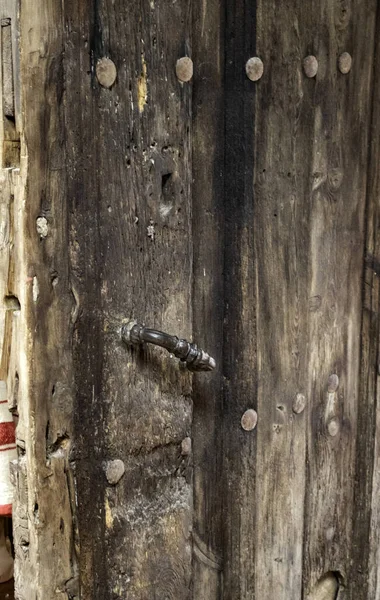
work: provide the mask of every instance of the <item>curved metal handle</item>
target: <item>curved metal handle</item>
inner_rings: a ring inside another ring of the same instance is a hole
[[[215,360],[206,352],[198,348],[196,344],[187,341],[160,331],[150,329],[135,321],[131,321],[121,327],[121,337],[124,342],[131,346],[139,346],[144,343],[150,343],[164,348],[182,361],[186,363],[187,368],[192,371],[210,371],[214,369],[216,365]]]

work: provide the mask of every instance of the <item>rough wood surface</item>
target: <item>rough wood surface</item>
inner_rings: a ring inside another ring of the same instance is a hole
[[[123,0],[95,2],[65,2],[64,30],[68,32],[65,47],[64,69],[65,75],[66,139],[72,278],[77,303],[74,342],[76,395],[75,408],[75,453],[81,557],[81,597],[109,599],[190,598],[191,564],[191,455],[181,455],[181,441],[190,435],[192,407],[190,375],[165,353],[153,348],[133,352],[119,341],[120,323],[133,317],[159,329],[192,338],[191,208],[190,201],[191,167],[191,83],[178,82],[175,69],[178,58],[191,54],[189,3],[183,0],[173,3],[140,1],[126,5]],[[111,89],[102,88],[95,77],[95,64],[103,57],[109,57],[116,65],[117,77]],[[125,463],[125,474],[116,486],[108,485],[102,463],[119,458]]]
[[[351,569],[355,542],[353,526],[358,512],[354,500],[355,464],[357,458],[358,416],[363,404],[359,386],[361,359],[360,339],[363,304],[363,272],[365,260],[366,197],[369,151],[376,2],[366,1],[364,11],[362,2],[353,2],[349,8],[325,1],[324,12],[313,12],[318,37],[314,40],[316,51],[321,58],[313,99],[313,123],[311,207],[308,227],[310,235],[310,297],[319,296],[321,300],[319,308],[310,312],[309,329],[308,387],[307,396],[313,400],[308,409],[308,446],[306,511],[304,545],[304,579],[307,592],[311,591],[317,580],[330,570],[337,573],[341,584],[340,599],[356,590],[355,597],[366,597],[365,591],[357,588]],[[337,68],[337,58],[346,49],[354,56],[352,69],[348,75],[342,75]],[[366,469],[364,463],[357,465],[358,469]],[[368,541],[362,540],[363,550]]]
[[[294,25],[294,15],[285,4],[266,6],[260,4],[257,16],[257,53],[266,66],[263,77],[257,85],[256,122],[256,142],[254,231],[257,308],[257,366],[258,372],[257,409],[258,413],[256,471],[255,518],[257,525],[254,543],[256,550],[255,563],[256,573],[254,598],[301,599],[302,577],[302,549],[305,487],[306,421],[305,411],[294,412],[293,405],[297,398],[308,404],[313,401],[307,396],[309,287],[309,234],[308,227],[310,200],[309,192],[312,131],[310,124],[311,113],[308,88],[315,83],[303,75],[303,57],[309,54],[308,9],[298,2],[294,6],[300,27]],[[273,55],[274,38],[278,47]]]
[[[355,584],[349,588],[348,597],[352,600],[358,597],[380,599],[380,557],[379,553],[380,535],[380,445],[379,377],[380,373],[379,347],[380,341],[380,203],[380,172],[379,167],[380,145],[380,117],[378,108],[380,100],[380,79],[378,71],[380,56],[380,7],[378,3],[376,27],[374,68],[373,75],[371,136],[370,141],[366,206],[365,239],[362,303],[361,362],[359,397],[360,407],[358,416],[357,451],[355,482],[355,515],[353,533],[353,555],[351,576]]]
[[[8,391],[11,408],[20,415],[16,434],[20,460],[14,467],[15,494],[14,507],[14,535],[16,559],[15,584],[17,597],[21,599],[50,598],[66,598],[76,576],[75,555],[73,548],[73,514],[74,496],[69,465],[69,455],[72,415],[72,375],[70,346],[71,342],[70,316],[73,304],[68,275],[67,230],[67,212],[65,207],[64,160],[62,153],[62,104],[59,97],[60,58],[62,54],[62,31],[51,27],[51,23],[59,23],[61,19],[60,3],[47,2],[41,11],[32,3],[23,1],[18,22],[17,2],[1,4],[2,17],[11,18],[12,40],[18,39],[22,49],[20,71],[17,67],[19,50],[17,44],[13,45],[14,111],[13,126],[21,137],[20,169],[9,169],[12,178],[11,199],[9,207],[9,226],[11,233],[11,258],[7,281],[8,308],[18,304],[20,310],[8,310],[7,314],[12,326],[6,328],[1,365],[8,378]],[[48,233],[43,237],[37,226],[38,217],[46,220]],[[19,76],[22,82],[21,99],[17,98]]]
[[[192,139],[193,153],[193,175],[192,200],[194,262],[193,273],[193,303],[194,339],[213,353],[217,363],[216,373],[195,377],[193,396],[194,405],[193,416],[194,496],[193,539],[193,598],[197,600],[208,600],[220,597],[222,588],[223,533],[222,520],[223,481],[221,476],[223,439],[222,370],[224,294],[223,269],[223,236],[224,117],[223,81],[224,76],[223,45],[223,5],[219,0],[203,1],[193,4],[193,38],[196,42],[192,51],[195,67],[193,89]]]
[[[256,578],[255,559],[255,515],[256,507],[254,499],[256,479],[255,457],[256,453],[256,430],[248,433],[241,428],[241,418],[246,409],[257,408],[256,330],[253,230],[254,215],[253,204],[253,189],[255,106],[256,84],[248,80],[245,71],[245,63],[249,57],[255,55],[256,33],[256,4],[242,0],[226,2],[226,20],[224,33],[225,47],[225,75],[224,98],[225,122],[224,245],[224,317],[223,362],[224,389],[223,400],[223,461],[222,465],[223,491],[223,556],[224,560],[223,581],[223,598],[253,598]]]
[[[15,491],[16,596],[21,599],[182,600],[316,600],[349,599],[380,599],[378,563],[379,513],[379,463],[377,399],[379,324],[378,106],[379,85],[374,60],[376,0],[266,3],[243,0],[206,1],[123,0],[21,0],[19,50],[13,28],[11,53],[8,28],[2,47],[2,92],[0,200],[0,322],[1,378],[8,378],[10,407],[20,415],[17,431],[19,459],[12,467]],[[120,324],[133,317],[169,332],[191,338],[215,355],[219,367],[213,375],[193,378],[157,347],[131,352],[119,339]],[[0,0],[2,28],[17,27],[15,2]],[[252,82],[246,75],[246,62],[255,56],[263,60],[262,78]],[[240,423],[248,409],[257,410],[258,425],[248,432]],[[304,74],[304,58],[313,55],[319,63],[313,78]],[[338,67],[342,51],[353,55],[351,71],[342,74]],[[187,56],[193,60],[193,77],[178,71],[178,60]]]

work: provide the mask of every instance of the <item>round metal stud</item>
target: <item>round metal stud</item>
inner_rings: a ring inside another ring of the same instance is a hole
[[[187,82],[191,80],[193,76],[193,60],[189,57],[185,56],[177,60],[176,67],[176,74],[179,81],[183,82]]]
[[[114,459],[116,460],[111,460],[105,463],[104,468],[106,476],[108,483],[112,485],[116,485],[124,474],[125,470],[125,466],[123,461],[119,459]]]
[[[97,61],[96,68],[96,76],[100,85],[106,88],[110,88],[115,82],[117,74],[116,66],[112,60],[106,57],[104,57]]]
[[[305,75],[309,78],[311,78],[315,77],[318,71],[318,61],[316,57],[312,55],[310,55],[303,59],[303,67]]]
[[[339,69],[342,74],[346,74],[350,72],[352,65],[352,59],[351,55],[347,52],[343,52],[340,56],[338,60],[338,65]]]
[[[250,431],[254,430],[257,424],[258,417],[257,412],[253,409],[250,409],[246,410],[241,419],[241,424],[242,428],[246,431]]]
[[[259,57],[250,57],[247,62],[245,68],[247,76],[251,81],[258,81],[262,77],[264,70],[264,65],[262,61]]]

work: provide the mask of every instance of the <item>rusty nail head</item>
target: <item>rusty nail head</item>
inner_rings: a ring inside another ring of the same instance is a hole
[[[318,69],[318,61],[316,57],[312,55],[310,55],[303,59],[303,67],[305,75],[309,78],[312,78],[316,76]]]
[[[247,410],[246,410],[241,419],[241,424],[242,428],[246,431],[252,431],[256,426],[258,418],[257,413],[254,409],[249,409]]]
[[[264,65],[262,61],[259,57],[250,57],[246,63],[245,68],[247,76],[251,81],[258,81],[262,77],[264,70]]]
[[[102,57],[104,58],[99,59],[96,65],[96,76],[100,85],[106,88],[110,88],[114,83],[116,79],[117,73],[116,67],[113,61],[106,57]]]
[[[176,67],[176,73],[177,77],[180,81],[184,83],[190,81],[193,76],[193,60],[189,57],[185,56],[177,60]]]
[[[351,55],[347,52],[343,52],[340,56],[338,62],[339,69],[342,74],[346,74],[350,72],[352,65],[352,59]]]

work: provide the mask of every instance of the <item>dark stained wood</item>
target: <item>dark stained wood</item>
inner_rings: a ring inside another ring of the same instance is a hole
[[[224,79],[223,40],[224,4],[218,0],[201,0],[193,4],[193,38],[196,42],[193,50],[194,70],[192,127],[193,169],[192,203],[194,260],[193,271],[193,303],[194,339],[212,352],[217,362],[217,371],[206,376],[202,374],[195,378],[193,392],[194,513],[193,520],[193,598],[199,600],[211,600],[221,597],[223,548],[222,509],[223,494],[222,461],[223,436],[222,369],[224,294],[223,286],[224,198],[224,107],[223,83]]]
[[[190,5],[186,0],[170,3],[159,0],[132,2],[112,1],[65,2],[64,28],[68,33],[65,50],[66,141],[70,224],[72,279],[77,301],[74,346],[76,392],[75,411],[75,454],[80,540],[81,597],[102,599],[189,598],[191,575],[191,521],[192,515],[191,456],[181,455],[181,441],[191,434],[191,376],[157,347],[133,353],[120,342],[120,323],[134,317],[153,327],[188,338],[192,338],[192,266],[190,189],[191,179],[191,83],[181,84],[175,74],[176,60],[191,53]],[[110,57],[117,69],[117,80],[110,90],[100,86],[94,74],[97,61],[103,57]],[[125,465],[125,474],[116,486],[109,485],[104,475],[104,461],[121,458]]]
[[[256,477],[255,471],[256,431],[246,433],[241,427],[240,420],[246,409],[257,408],[256,320],[253,233],[254,211],[253,187],[255,106],[256,85],[246,78],[245,63],[250,57],[255,55],[256,41],[256,4],[241,0],[226,3],[225,47],[225,168],[224,214],[225,218],[224,243],[224,333],[223,356],[224,392],[223,403],[223,503],[224,547],[223,598],[253,598],[255,583],[255,504],[254,500]],[[251,500],[242,504],[244,498]]]
[[[379,500],[380,494],[379,465],[379,420],[378,399],[380,322],[379,318],[380,284],[379,276],[380,244],[379,230],[380,224],[379,204],[380,186],[379,158],[380,152],[380,122],[378,109],[380,98],[380,80],[378,72],[378,63],[380,56],[380,38],[378,34],[380,23],[380,6],[378,3],[376,20],[375,51],[372,78],[372,106],[365,222],[364,257],[362,291],[361,353],[356,465],[354,507],[352,566],[349,576],[349,584],[347,596],[351,599],[358,598],[378,598],[380,593],[379,552],[379,535],[380,521]]]

